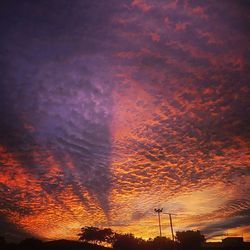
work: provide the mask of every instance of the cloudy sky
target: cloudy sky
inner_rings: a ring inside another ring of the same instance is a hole
[[[243,236],[250,241],[250,121],[249,22],[249,2],[242,0],[203,1],[175,0],[76,0],[72,1],[62,0],[24,1],[2,0],[0,11],[0,29],[1,43],[0,50],[1,80],[0,105],[0,233],[11,239],[19,239],[28,236],[50,239],[66,238],[74,239],[82,226],[110,227],[119,232],[128,232],[145,238],[158,236],[157,217],[153,208],[164,208],[164,212],[176,213],[173,217],[174,230],[200,229],[208,238],[215,240],[228,236]],[[170,236],[168,217],[162,214],[163,235]]]

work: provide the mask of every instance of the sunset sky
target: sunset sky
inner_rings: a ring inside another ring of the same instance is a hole
[[[41,0],[2,0],[0,4],[0,73],[1,77],[0,100],[0,234],[15,241],[30,236],[46,240],[57,239],[76,239],[82,226],[110,227],[118,232],[131,233],[144,238],[155,237],[159,233],[157,216],[153,208],[164,208],[165,213],[172,212],[175,231],[198,229],[210,240],[219,240],[227,236],[242,236],[250,242],[250,64],[250,1],[238,0],[204,1],[192,0]],[[169,221],[166,214],[162,214],[163,235],[170,237]]]

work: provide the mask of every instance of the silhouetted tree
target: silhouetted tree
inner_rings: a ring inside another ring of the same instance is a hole
[[[148,245],[147,249],[158,250],[166,250],[171,249],[171,250],[173,249],[173,245],[174,243],[171,239],[164,237],[157,237],[153,239],[147,241]]]
[[[177,232],[176,233],[176,238],[180,245],[181,249],[201,249],[202,243],[206,242],[205,241],[205,239],[204,235],[201,234],[200,231],[196,231],[188,230],[189,231]]]
[[[20,245],[21,249],[41,249],[43,244],[44,243],[40,240],[35,238],[28,238],[20,242],[19,247]]]
[[[114,235],[115,235],[113,231],[109,228],[100,229],[96,227],[90,227],[86,226],[86,227],[81,228],[81,233],[78,234],[79,237],[80,235],[79,240],[81,241],[98,244],[103,243],[107,243],[111,244],[113,241]]]
[[[6,241],[4,237],[2,236],[0,236],[0,247],[2,247],[6,245]]]
[[[135,250],[144,249],[144,247],[146,243],[143,239],[134,237],[134,235],[132,234],[116,234],[114,240],[113,244],[113,248],[119,250],[129,250],[127,249]]]

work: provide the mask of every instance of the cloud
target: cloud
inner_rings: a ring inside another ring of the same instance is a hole
[[[249,213],[246,215],[236,216],[215,222],[214,223],[210,223],[204,228],[202,232],[208,235],[210,234],[210,237],[217,233],[219,234],[222,232],[224,232],[229,229],[242,227],[247,226],[249,225],[250,219]]]
[[[246,215],[241,215],[248,205],[249,155],[249,119],[247,115],[249,108],[249,74],[247,66],[248,43],[247,14],[244,5],[231,2],[216,4],[175,1],[171,2],[161,1],[110,1],[104,4],[97,1],[77,1],[69,4],[66,0],[59,3],[35,3],[27,0],[23,3],[5,3],[1,22],[3,42],[0,59],[3,70],[0,96],[1,134],[0,138],[1,152],[0,160],[2,169],[0,176],[0,211],[11,225],[16,225],[29,234],[48,239],[64,237],[74,237],[83,225],[112,226],[118,230],[133,232],[139,236],[150,237],[158,234],[153,209],[159,206],[170,212],[190,214],[183,218],[175,217],[176,230],[193,226],[206,229],[208,233],[222,232],[225,228],[244,227],[243,219],[248,220]],[[163,224],[168,225],[165,217]]]

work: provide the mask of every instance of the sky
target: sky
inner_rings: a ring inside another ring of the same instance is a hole
[[[2,0],[0,11],[0,63],[1,67],[0,120],[0,234],[11,240],[20,240],[26,237],[37,237],[44,240],[61,239],[76,239],[81,227],[86,226],[109,227],[118,232],[131,233],[138,237],[151,238],[159,234],[157,214],[153,213],[155,208],[164,208],[163,213],[173,213],[174,231],[199,230],[210,240],[219,240],[227,236],[244,236],[245,240],[250,240],[250,82],[249,59],[250,51],[249,2],[242,0],[201,1],[193,0],[73,0],[53,0],[33,1]],[[170,237],[171,233],[167,214],[162,214],[162,231],[164,236]]]

